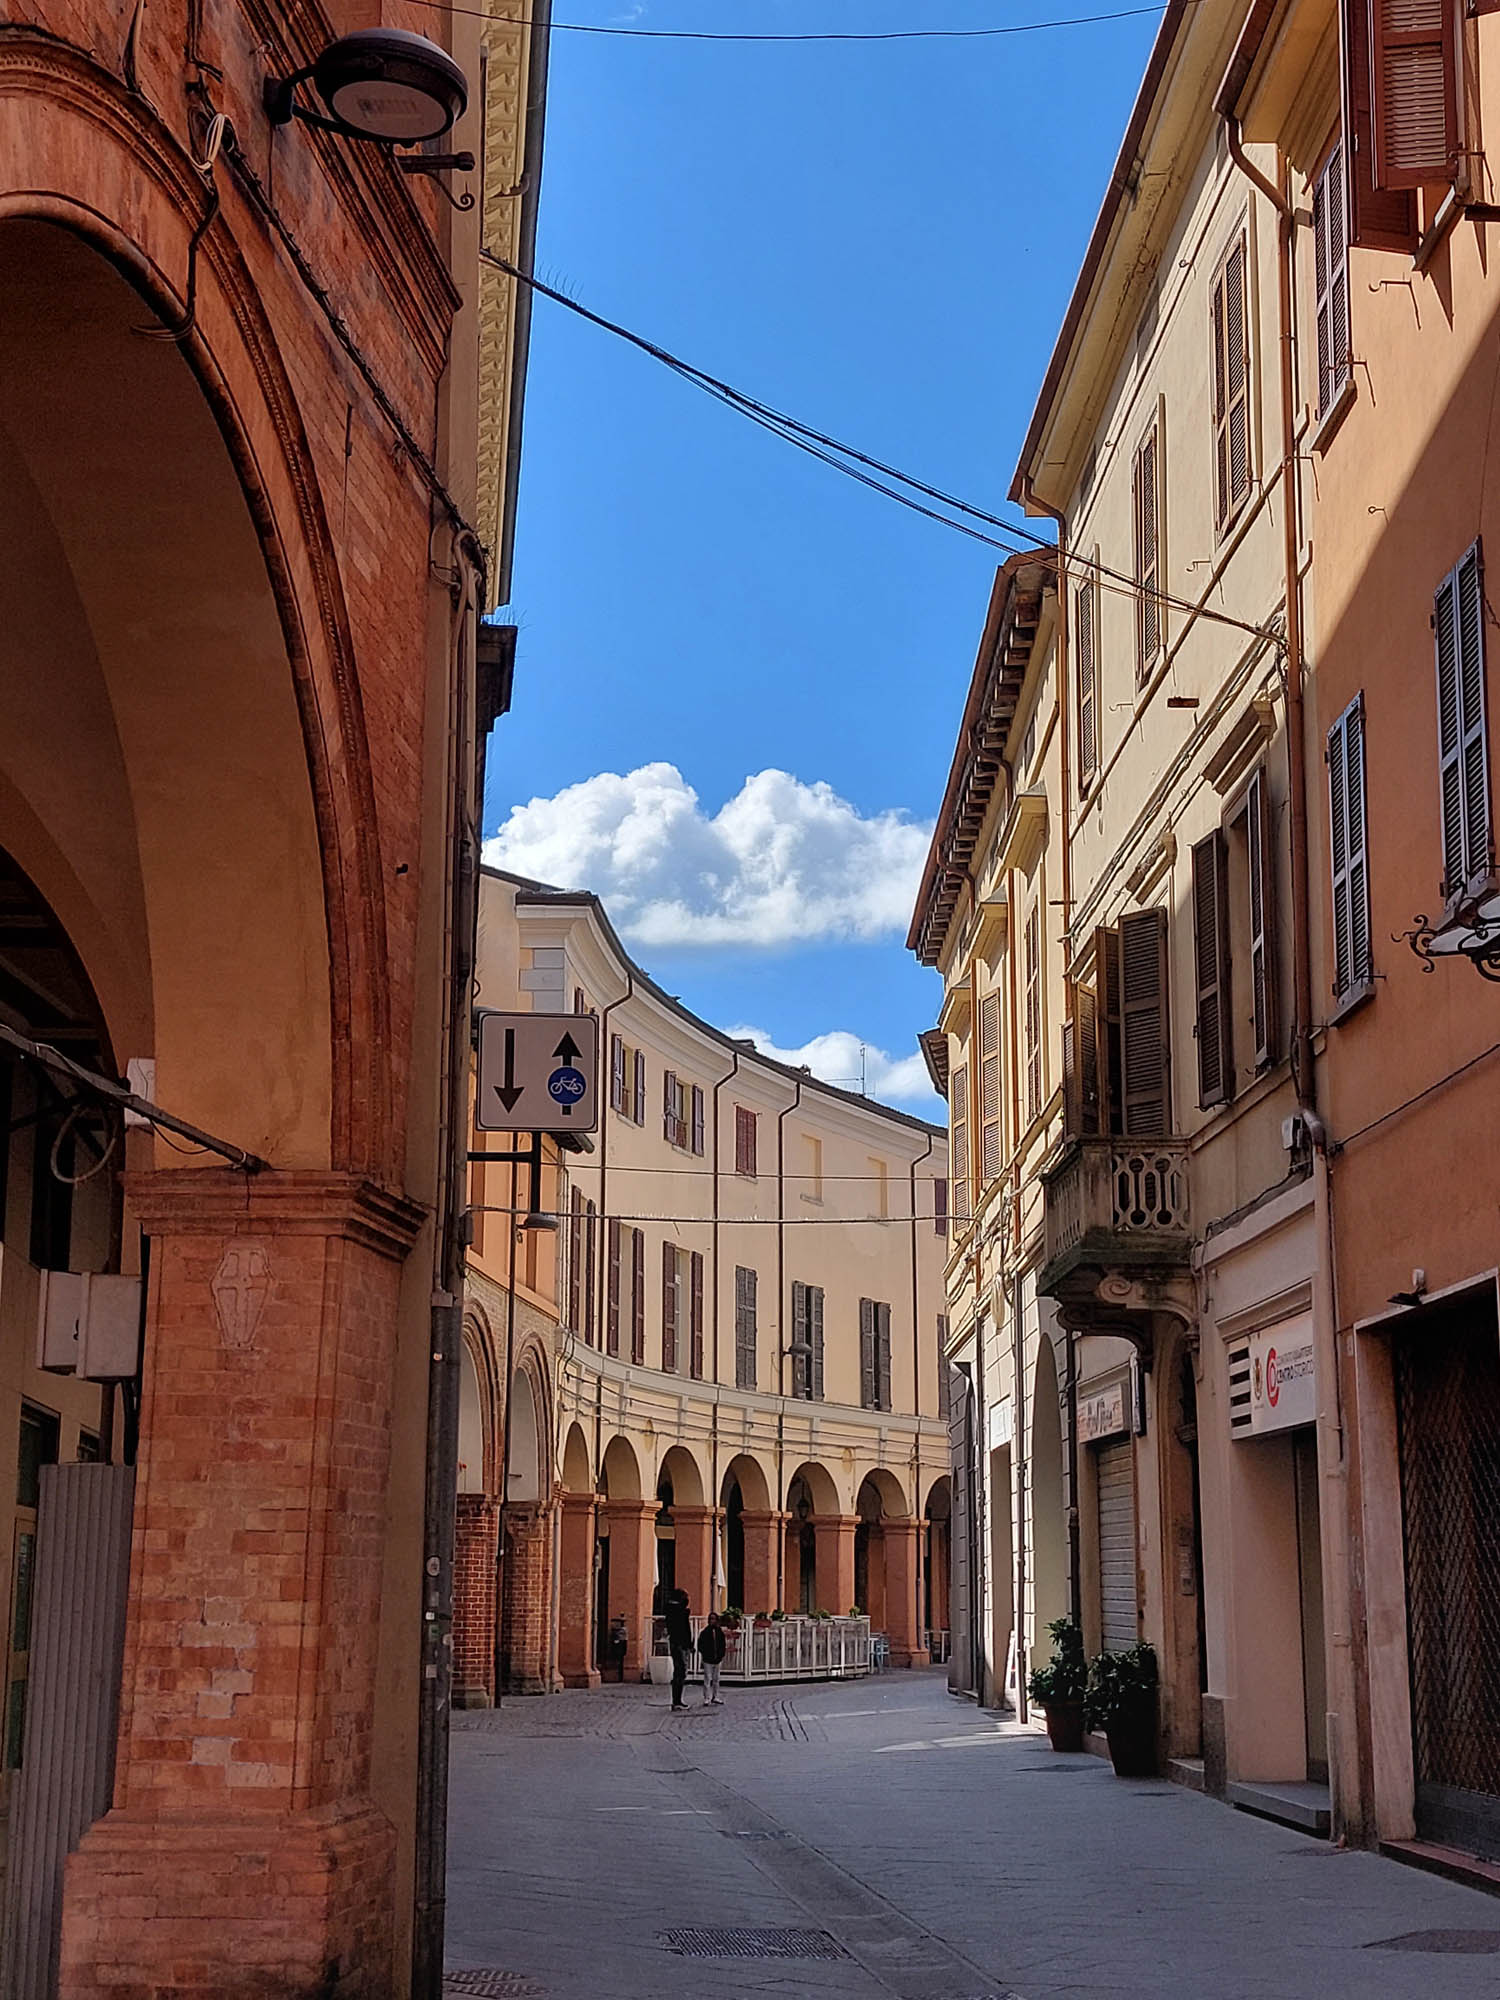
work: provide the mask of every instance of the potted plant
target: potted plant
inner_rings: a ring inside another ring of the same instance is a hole
[[[1143,1642],[1117,1653],[1101,1652],[1089,1664],[1085,1698],[1085,1719],[1088,1727],[1104,1729],[1115,1773],[1123,1777],[1155,1776],[1157,1768],[1156,1722],[1157,1718],[1158,1668],[1154,1648]]]
[[[720,1615],[720,1621],[723,1626],[730,1629],[737,1628],[741,1623],[744,1615],[739,1606],[728,1606]]]
[[[1053,1642],[1050,1662],[1032,1671],[1027,1681],[1029,1700],[1042,1708],[1052,1749],[1061,1752],[1077,1752],[1083,1750],[1085,1694],[1088,1676],[1082,1631],[1070,1616],[1051,1621],[1046,1629]]]

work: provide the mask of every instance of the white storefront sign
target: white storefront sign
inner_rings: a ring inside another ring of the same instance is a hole
[[[1005,1397],[988,1407],[988,1443],[991,1452],[1012,1444],[1014,1431],[1013,1398]]]
[[[1130,1427],[1126,1377],[1118,1377],[1112,1381],[1080,1389],[1077,1404],[1079,1442],[1092,1443],[1129,1431]]]
[[[1249,1343],[1250,1435],[1267,1434],[1314,1423],[1317,1416],[1317,1387],[1313,1327],[1310,1315],[1278,1324],[1251,1336]]]

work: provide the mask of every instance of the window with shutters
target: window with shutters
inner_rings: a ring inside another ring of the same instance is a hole
[[[757,1159],[758,1117],[755,1111],[743,1106],[735,1106],[735,1170],[737,1174],[749,1177],[757,1177]]]
[[[1162,591],[1163,587],[1162,540],[1162,506],[1163,486],[1160,421],[1154,419],[1135,452],[1132,478],[1134,558],[1136,590],[1137,683],[1144,682],[1160,656],[1163,645]]]
[[[586,1344],[593,1346],[597,1344],[598,1331],[597,1320],[598,1290],[597,1281],[597,1208],[593,1200],[584,1203],[583,1226],[584,1251],[583,1264],[583,1334]]]
[[[1450,904],[1484,889],[1494,872],[1487,749],[1485,638],[1482,551],[1477,540],[1440,585],[1434,600],[1433,622],[1436,664],[1443,878],[1442,893]]]
[[[1351,376],[1348,269],[1348,232],[1346,218],[1346,172],[1342,143],[1337,143],[1313,186],[1313,220],[1319,414],[1326,414]]]
[[[861,1406],[886,1411],[891,1408],[891,1310],[889,1304],[861,1298],[860,1308]]]
[[[1002,1165],[1001,1092],[1001,1005],[999,992],[984,995],[980,1007],[981,1044],[980,1053],[980,1095],[981,1127],[980,1168],[981,1184],[988,1184],[1000,1175]]]
[[[704,1258],[702,1252],[692,1251],[688,1257],[689,1368],[693,1379],[702,1380],[704,1371]]]
[[[633,1117],[636,1124],[643,1127],[646,1121],[647,1089],[647,1067],[645,1053],[637,1048],[634,1059],[634,1106]]]
[[[970,1213],[969,1121],[968,1116],[968,1064],[963,1064],[953,1071],[950,1081],[950,1178],[953,1215],[960,1221],[966,1220]]]
[[[671,1071],[665,1071],[663,1078],[663,1132],[668,1144],[685,1151],[691,1146],[694,1133],[689,1114],[690,1095],[688,1086]],[[698,1133],[701,1139],[701,1122]],[[701,1091],[696,1095],[701,1101]],[[695,1149],[701,1151],[701,1144]]]
[[[1392,186],[1376,176],[1371,67],[1371,0],[1341,0],[1340,23],[1346,213],[1350,243],[1360,247],[1413,253],[1419,244],[1416,189]]]
[[[1195,1034],[1197,1045],[1200,1107],[1207,1108],[1227,1102],[1234,1092],[1231,992],[1231,956],[1229,910],[1228,849],[1224,833],[1218,829],[1192,848],[1191,864],[1196,1000]]]
[[[705,1093],[701,1086],[694,1085],[691,1089],[691,1150],[696,1156],[703,1157],[705,1150]]]
[[[573,1332],[582,1334],[583,1329],[584,1237],[584,1205],[582,1193],[576,1188],[570,1192],[569,1211],[567,1269],[567,1300],[568,1326]]]
[[[1167,914],[1165,909],[1155,908],[1125,914],[1119,924],[1119,982],[1122,1131],[1129,1136],[1157,1136],[1170,1132],[1170,1067],[1167,948]]]
[[[605,1352],[618,1356],[621,1308],[623,1238],[626,1233],[617,1218],[609,1217],[606,1226],[606,1291]]]
[[[612,1034],[610,1053],[610,1106],[623,1117],[639,1125],[645,1121],[645,1059],[642,1052],[628,1044],[622,1036]]]
[[[1119,980],[1119,935],[1113,928],[1096,928],[1074,987],[1074,1014],[1063,1026],[1064,1117],[1069,1136],[1089,1136],[1121,1131]]]
[[[630,1253],[631,1360],[634,1365],[644,1366],[646,1356],[646,1252],[644,1231],[633,1229],[629,1232],[631,1240]]]
[[[1211,291],[1211,373],[1215,460],[1215,520],[1220,534],[1231,524],[1250,489],[1250,443],[1249,360],[1246,237],[1242,234],[1234,241],[1214,276]]]
[[[735,1333],[736,1387],[753,1391],[757,1385],[757,1273],[753,1268],[735,1267]]]
[[[1276,1060],[1278,1048],[1276,937],[1275,858],[1266,767],[1258,767],[1247,790],[1245,816],[1250,948],[1251,1008],[1255,1063],[1258,1068]]]
[[[823,1326],[824,1294],[821,1287],[794,1282],[792,1289],[792,1393],[794,1397],[820,1401],[823,1397]]]
[[[1041,910],[1039,902],[1034,902],[1027,919],[1024,936],[1024,999],[1026,1107],[1028,1125],[1041,1115],[1044,1098],[1042,989],[1041,974]]]
[[[1445,0],[1365,0],[1369,10],[1370,101],[1373,135],[1373,185],[1380,190],[1412,189],[1452,180],[1459,161],[1460,125],[1457,10]]]
[[[1334,959],[1333,992],[1340,1000],[1361,991],[1372,979],[1370,939],[1370,898],[1367,844],[1363,694],[1353,701],[1328,732],[1327,747],[1329,777],[1331,888]]]
[[[676,1372],[678,1365],[679,1328],[681,1320],[681,1253],[672,1242],[664,1242],[662,1261],[662,1366],[663,1372]]]
[[[1078,685],[1077,694],[1078,724],[1078,762],[1080,790],[1085,792],[1097,774],[1100,758],[1098,638],[1098,593],[1096,581],[1090,580],[1081,585],[1076,593],[1075,614]]]
[[[949,1233],[949,1184],[945,1177],[935,1177],[933,1183],[934,1205],[934,1221],[935,1233],[938,1237],[946,1239]]]

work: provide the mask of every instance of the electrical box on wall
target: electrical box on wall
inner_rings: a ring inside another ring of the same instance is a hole
[[[37,1364],[44,1369],[98,1381],[128,1379],[138,1371],[142,1285],[139,1276],[45,1271],[40,1274],[38,1313]]]

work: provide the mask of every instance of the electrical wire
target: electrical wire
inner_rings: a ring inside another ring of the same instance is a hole
[[[975,40],[1007,37],[1164,14],[1166,5],[1146,5],[1104,12],[981,27],[910,29],[879,31],[820,31],[781,33],[639,28],[627,25],[545,22],[454,4],[452,0],[412,0],[414,4],[436,11],[492,21],[517,28],[538,26],[557,32],[626,39],[737,44],[889,43],[931,40]]]
[[[481,248],[480,259],[593,325],[626,342],[741,415],[837,471],[915,513],[1013,557],[1029,548],[1054,554],[1057,545],[1027,526],[1000,516],[927,483],[763,403],[620,324],[596,312],[495,253]],[[1282,642],[1276,631],[1160,589],[1147,591],[1140,581],[1112,568],[1098,559],[1069,554],[1068,561],[1074,570],[1092,572],[1102,587],[1137,601],[1150,596],[1158,605],[1245,632],[1279,648]],[[925,504],[911,495],[917,493],[1014,538],[1009,543]]]
[[[936,1221],[935,1213],[917,1215],[794,1217],[717,1217],[718,1225],[727,1228],[762,1226],[771,1228],[820,1226],[844,1228],[866,1226],[911,1228],[911,1224]],[[715,1218],[710,1215],[667,1215],[596,1211],[591,1219],[595,1225],[606,1222],[633,1224],[713,1226]],[[472,1213],[504,1215],[523,1217],[532,1212],[524,1207],[477,1203],[470,1205]],[[572,1220],[570,1214],[558,1213],[559,1227]]]

